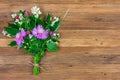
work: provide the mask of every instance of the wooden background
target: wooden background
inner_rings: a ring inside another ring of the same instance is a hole
[[[2,28],[8,24],[6,23],[13,20],[10,18],[10,14],[19,10],[20,9],[24,10],[25,9],[29,10],[30,8],[36,4],[39,8],[40,7],[43,12],[44,13],[49,12],[53,14],[53,15],[60,16],[62,17],[66,10],[70,9],[69,13],[58,32],[62,33],[61,34],[60,50],[56,53],[54,53],[46,52],[46,56],[41,62],[42,66],[48,70],[43,71],[43,69],[41,75],[37,76],[32,76],[32,71],[33,67],[28,62],[33,60],[32,59],[31,55],[25,55],[23,54],[24,50],[21,50],[17,51],[15,47],[8,47],[7,44],[12,40],[10,39],[5,37],[0,33],[0,80],[120,80],[120,0],[37,0],[24,0],[0,0],[0,32],[4,29]]]

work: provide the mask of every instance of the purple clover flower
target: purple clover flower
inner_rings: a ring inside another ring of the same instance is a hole
[[[30,32],[28,29],[26,32],[27,35],[31,33]]]
[[[48,31],[44,29],[43,28],[41,25],[36,26],[33,30],[32,33],[32,34],[39,39],[46,39],[48,36]]]
[[[16,19],[18,19],[19,21],[20,18],[19,14],[18,16],[17,14]]]
[[[24,16],[28,16],[29,14],[28,10],[27,12],[26,10],[24,13]]]
[[[24,39],[24,37],[27,35],[24,29],[21,29],[21,32],[17,33],[15,39],[15,40],[18,46],[19,45],[22,43],[23,43]]]
[[[51,30],[49,34],[51,35],[49,36],[51,36],[55,33]]]

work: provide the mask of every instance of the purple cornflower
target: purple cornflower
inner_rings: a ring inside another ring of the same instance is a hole
[[[27,35],[24,29],[21,29],[21,35],[24,37]]]
[[[26,37],[26,31],[25,33],[24,29],[21,29],[21,32],[17,33],[15,39],[16,43],[18,44],[16,45],[20,45],[24,40],[25,35]]]
[[[39,39],[46,39],[48,36],[48,31],[44,29],[43,28],[41,25],[36,26],[33,30],[32,33],[32,34]]]

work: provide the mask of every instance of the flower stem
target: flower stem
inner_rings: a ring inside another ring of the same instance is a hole
[[[40,68],[38,66],[34,66],[33,73],[35,75],[39,75],[40,73]]]
[[[40,57],[37,55],[36,55],[32,58],[34,59],[34,63],[33,74],[36,75],[40,74],[40,69],[39,65]]]

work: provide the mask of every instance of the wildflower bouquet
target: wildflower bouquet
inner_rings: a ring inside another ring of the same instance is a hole
[[[52,18],[50,14],[48,13],[46,16],[41,14],[40,8],[39,8],[35,6],[31,8],[31,13],[25,10],[24,11],[22,10],[19,11],[14,14],[11,15],[14,20],[14,22],[13,24],[9,23],[8,22],[8,26],[4,28],[3,32],[2,32],[3,34],[8,36],[9,37],[14,37],[14,41],[13,41],[8,45],[11,46],[16,46],[16,44],[18,49],[23,48],[25,49],[25,53],[28,54],[32,54],[34,62],[33,65],[34,63],[33,73],[34,75],[38,75],[40,72],[39,65],[39,61],[44,57],[44,53],[47,49],[47,51],[56,52],[58,49],[57,45],[59,41],[60,35],[57,33],[56,32],[58,29],[60,25],[60,19],[57,17]]]

